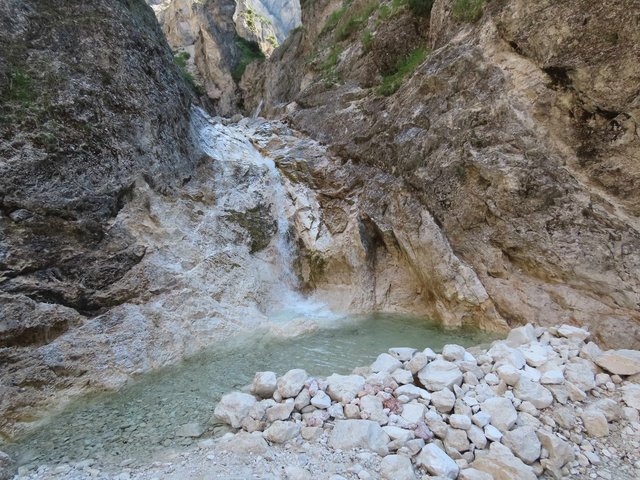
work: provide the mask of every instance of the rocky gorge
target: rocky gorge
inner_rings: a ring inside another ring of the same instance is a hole
[[[205,350],[262,328],[293,339],[343,315],[386,311],[429,318],[453,332],[483,330],[508,339],[483,349],[392,350],[349,380],[358,386],[347,399],[326,379],[295,370],[278,379],[274,372],[263,375],[276,392],[264,393],[259,378],[252,394],[234,394],[219,404],[218,417],[244,432],[173,454],[186,460],[102,472],[94,459],[20,470],[20,477],[188,478],[206,474],[297,478],[343,476],[398,478],[425,475],[467,478],[596,478],[634,478],[637,473],[637,350],[640,346],[637,199],[639,74],[638,0],[508,2],[504,0],[354,1],[103,0],[51,2],[0,0],[0,439],[8,444],[45,424],[49,416],[90,392],[115,389]],[[508,425],[480,424],[473,417],[490,417],[493,403],[517,416]],[[293,396],[277,388],[291,380],[303,384]],[[223,410],[249,403],[253,405],[237,418]],[[436,386],[423,369],[445,379]],[[12,461],[0,455],[0,469]]]

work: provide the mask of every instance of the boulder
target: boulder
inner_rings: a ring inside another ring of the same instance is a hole
[[[600,355],[595,359],[595,363],[612,374],[623,375],[634,375],[640,373],[640,351],[634,350],[626,350],[610,350]]]
[[[582,413],[581,417],[583,421],[583,423],[588,435],[594,437],[604,437],[609,435],[609,426],[605,415],[600,411],[593,409],[588,409]]]
[[[413,374],[411,375],[415,375],[423,368],[429,363],[430,359],[428,355],[423,352],[417,352],[407,364],[405,368]]]
[[[394,371],[399,368],[402,368],[402,363],[398,359],[391,355],[386,353],[381,353],[377,358],[375,362],[370,367],[372,372],[376,373],[381,372],[390,373]]]
[[[512,347],[517,347],[521,345],[526,344],[533,342],[537,340],[534,327],[530,324],[520,327],[515,328],[510,331],[505,341],[508,346]]]
[[[487,353],[492,359],[496,367],[501,365],[508,364],[512,365],[517,370],[522,369],[526,363],[525,359],[522,353],[517,349],[509,347],[505,342],[496,342]]]
[[[431,393],[431,402],[439,412],[443,413],[447,413],[451,411],[455,404],[456,398],[454,394],[451,390],[446,389]]]
[[[548,408],[553,402],[553,396],[550,391],[538,383],[530,380],[526,378],[522,378],[516,385],[513,391],[515,397],[523,401],[528,401],[534,405],[538,409]]]
[[[366,413],[368,419],[376,422],[382,425],[388,424],[388,417],[384,410],[383,400],[378,397],[371,395],[365,395],[360,400],[360,410],[362,413]]]
[[[413,431],[403,428],[396,426],[383,426],[383,431],[388,434],[391,440],[400,440],[403,442],[407,442],[415,437]]]
[[[302,369],[293,369],[288,372],[277,380],[277,391],[283,399],[296,397],[302,389],[308,377],[307,372]]]
[[[502,397],[494,397],[486,400],[481,404],[481,410],[489,415],[490,415],[490,423],[495,427],[502,432],[510,430],[514,426],[517,419],[517,413],[510,399]]]
[[[526,464],[531,464],[540,458],[541,450],[541,444],[536,434],[536,430],[529,426],[523,426],[507,432],[503,436],[502,442],[505,446],[509,447],[512,452]]]
[[[590,361],[579,358],[575,358],[565,365],[564,376],[566,380],[572,383],[577,387],[586,392],[590,391],[596,386],[595,381],[595,371],[594,366]]]
[[[251,393],[259,397],[264,398],[271,398],[276,389],[277,385],[277,378],[274,372],[267,371],[265,372],[257,372],[254,377],[251,387]]]
[[[448,344],[443,347],[442,352],[442,356],[445,360],[454,362],[463,360],[465,356],[466,351],[462,346],[454,344]]]
[[[497,370],[498,377],[502,380],[508,385],[513,386],[520,380],[521,375],[520,370],[517,370],[514,366],[509,364],[505,364],[500,366]]]
[[[626,405],[629,407],[635,408],[636,410],[640,410],[640,385],[636,384],[630,384],[622,387],[621,390],[623,393],[622,398]]]
[[[541,376],[540,383],[544,385],[559,385],[564,383],[565,379],[562,371],[554,369],[555,370],[549,370]]]
[[[458,477],[458,480],[493,480],[493,476],[491,474],[472,468],[468,468],[461,471]]]
[[[332,399],[345,404],[356,398],[357,394],[364,388],[365,383],[365,379],[358,375],[343,375],[333,374],[327,378],[327,392]]]
[[[452,427],[458,429],[465,430],[469,430],[472,424],[470,419],[467,415],[453,414],[449,418],[449,422]]]
[[[270,449],[267,443],[264,439],[261,432],[248,433],[243,431],[240,431],[228,440],[222,443],[221,446],[226,450],[234,453],[241,454],[264,455]]]
[[[556,470],[560,469],[566,464],[573,461],[575,457],[572,445],[568,442],[561,439],[553,433],[543,429],[539,429],[536,433],[538,438],[540,441],[543,448],[548,452],[549,458]]]
[[[416,424],[423,420],[426,408],[425,405],[418,403],[408,403],[403,406],[401,416],[405,420],[410,424]]]
[[[411,460],[408,457],[400,455],[388,455],[381,461],[380,468],[380,474],[383,479],[390,480],[415,480],[416,478]]]
[[[398,397],[403,395],[411,400],[415,399],[420,398],[424,400],[431,400],[432,396],[427,390],[418,387],[412,384],[409,384],[398,387],[394,392],[394,396]]]
[[[322,409],[328,409],[331,405],[331,399],[326,393],[322,391],[318,391],[315,396],[311,399],[310,403],[317,408]]]
[[[474,444],[477,449],[484,449],[487,443],[487,439],[482,428],[475,425],[471,425],[471,427],[467,431],[467,435],[470,441]]]
[[[470,446],[466,431],[453,428],[448,428],[444,441],[444,444],[448,452],[452,450],[462,453],[469,450]]]
[[[460,385],[462,382],[462,373],[456,364],[443,360],[435,360],[427,365],[422,369],[417,374],[420,381],[428,391],[438,391],[447,388],[452,389],[454,385]]]
[[[434,443],[430,443],[422,448],[419,454],[416,458],[416,463],[418,466],[426,469],[428,473],[434,476],[441,476],[447,478],[454,479],[458,476],[459,468],[455,461],[450,457]]]
[[[489,440],[493,442],[500,442],[503,436],[503,434],[497,428],[492,425],[489,424],[484,427],[484,431],[485,437]]]
[[[538,480],[532,468],[521,461],[520,459],[513,455],[509,449],[500,443],[492,443],[488,453],[476,459],[470,466],[475,469],[479,470],[492,475],[494,480]]]
[[[403,369],[397,369],[391,373],[392,378],[400,385],[405,385],[412,384],[413,380],[413,376],[410,371]]]
[[[414,348],[402,347],[398,347],[389,349],[389,354],[393,356],[400,361],[403,362],[411,360],[414,355],[418,350]]]
[[[546,363],[549,359],[550,353],[548,347],[535,343],[525,347],[520,347],[519,349],[522,353],[525,358],[527,364],[532,367],[539,367]]]
[[[220,401],[216,406],[214,410],[214,416],[218,419],[230,425],[234,428],[240,428],[243,420],[257,401],[255,397],[245,393],[237,392],[233,392],[223,396]]]
[[[559,335],[568,339],[575,342],[581,342],[587,339],[591,335],[588,331],[584,329],[564,324],[557,329]]]
[[[274,443],[284,443],[293,439],[300,434],[301,427],[299,424],[289,421],[281,421],[276,421],[264,431],[264,438]]]
[[[333,449],[350,450],[356,448],[361,448],[368,449],[382,456],[387,455],[390,438],[378,423],[368,420],[348,420],[337,420],[329,438],[329,444]]]
[[[293,411],[294,407],[294,399],[289,399],[283,403],[280,403],[268,408],[266,411],[266,418],[268,422],[273,422],[277,420],[287,420],[290,416]]]
[[[472,422],[479,427],[482,428],[489,424],[491,419],[491,415],[485,411],[480,411],[471,416]]]

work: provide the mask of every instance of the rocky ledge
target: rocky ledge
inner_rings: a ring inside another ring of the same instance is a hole
[[[393,348],[379,356],[370,367],[357,369],[352,375],[332,375],[325,379],[309,377],[304,370],[294,369],[279,378],[272,372],[257,372],[249,393],[235,392],[223,396],[215,411],[216,418],[241,431],[222,439],[235,451],[264,451],[269,444],[318,442],[340,451],[368,450],[382,457],[377,474],[382,478],[392,480],[420,478],[424,473],[441,478],[472,480],[558,478],[637,478],[640,474],[640,454],[638,448],[640,437],[640,352],[631,350],[603,351],[589,339],[589,331],[567,325],[549,328],[537,328],[529,324],[511,331],[506,340],[494,342],[488,350],[448,345],[438,355],[430,349]],[[624,444],[616,444],[614,430],[627,436]]]

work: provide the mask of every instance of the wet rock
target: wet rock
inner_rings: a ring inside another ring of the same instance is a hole
[[[205,431],[204,427],[198,423],[190,423],[180,426],[176,431],[176,436],[183,437],[191,437],[196,438],[201,436]]]
[[[613,374],[624,375],[634,375],[640,373],[640,351],[623,349],[621,350],[610,350],[596,357],[595,362],[599,366]]]
[[[277,380],[277,390],[282,398],[291,398],[297,396],[303,388],[308,376],[305,370],[301,369],[293,369],[288,372]]]
[[[256,398],[251,395],[239,392],[233,392],[223,396],[214,411],[214,416],[235,428],[240,428],[243,420],[249,413],[250,409],[256,404]]]
[[[271,398],[273,394],[276,391],[277,381],[276,373],[267,371],[268,372],[257,372],[254,377],[251,388],[251,392],[255,395],[262,398]]]
[[[499,430],[503,432],[509,430],[514,426],[517,419],[517,413],[512,403],[509,399],[501,397],[496,397],[485,400],[481,405],[481,410],[490,416],[490,423]]]
[[[456,364],[443,360],[435,360],[427,365],[422,369],[417,374],[420,381],[428,391],[438,391],[447,388],[452,389],[454,385],[460,385],[462,382],[462,373]]]
[[[429,474],[436,476],[441,476],[447,478],[454,479],[458,476],[459,468],[455,461],[433,443],[430,443],[422,448],[419,455],[416,458],[416,463],[417,465],[425,468]]]
[[[0,451],[0,480],[10,480],[14,475],[17,471],[17,467],[11,457],[4,452]]]
[[[355,398],[360,390],[364,387],[365,379],[358,375],[343,375],[333,374],[327,378],[327,392],[332,399],[345,404],[348,403]]]
[[[301,427],[298,423],[277,420],[264,431],[263,435],[265,439],[274,443],[284,443],[293,439],[300,434]]]
[[[411,460],[408,457],[400,455],[389,455],[382,459],[380,466],[380,474],[383,479],[390,480],[415,480],[416,478]]]
[[[340,420],[335,422],[335,425],[329,439],[329,444],[333,449],[349,450],[355,448],[364,448],[375,452],[383,456],[388,453],[387,443],[391,440],[378,423],[368,420]]]

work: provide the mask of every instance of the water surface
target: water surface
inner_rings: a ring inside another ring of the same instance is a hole
[[[195,440],[175,436],[176,429],[185,423],[198,422],[208,429],[202,438],[215,435],[217,426],[210,421],[216,404],[222,394],[249,384],[256,371],[272,370],[280,375],[293,368],[305,368],[311,375],[326,376],[332,373],[349,373],[356,367],[370,364],[379,353],[401,346],[439,350],[448,342],[468,346],[490,341],[489,335],[478,331],[446,330],[423,318],[386,314],[342,317],[301,336],[281,338],[293,324],[285,323],[280,331],[264,330],[238,339],[221,347],[212,348],[175,366],[141,377],[117,392],[92,395],[76,401],[61,413],[49,419],[34,433],[3,449],[17,458],[20,464],[45,464],[80,461],[91,457],[104,465],[117,465],[127,458],[137,463],[150,461],[158,451],[184,447]]]

